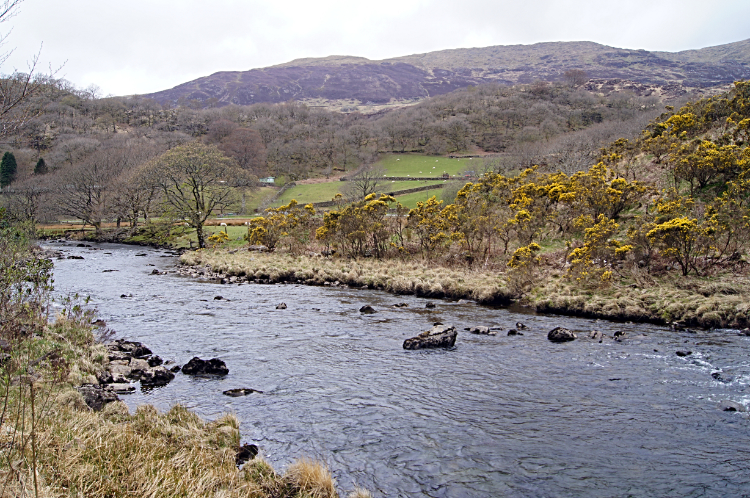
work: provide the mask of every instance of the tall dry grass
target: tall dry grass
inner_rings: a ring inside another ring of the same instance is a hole
[[[419,260],[349,260],[293,255],[285,253],[231,253],[221,250],[184,253],[182,263],[193,266],[210,266],[213,272],[265,282],[296,282],[311,285],[339,283],[358,287],[365,286],[399,294],[411,294],[434,298],[473,299],[481,303],[506,304],[516,300],[539,311],[618,320],[646,321],[663,324],[679,322],[687,326],[710,327],[750,327],[750,280],[747,275],[730,273],[713,275],[709,278],[680,276],[669,274],[655,276],[637,268],[625,272],[615,281],[593,287],[565,277],[566,271],[553,266],[536,269],[540,274],[529,291],[520,296],[509,288],[506,276],[494,270],[451,268],[427,264]]]
[[[203,250],[183,254],[180,261],[189,266],[210,266],[212,271],[226,275],[273,283],[284,282],[297,282],[309,285],[344,284],[351,286],[379,289],[398,294],[413,294],[418,296],[435,298],[472,299],[482,303],[509,303],[512,297],[503,275],[494,272],[465,269],[455,269],[432,265],[419,261],[383,260],[370,259],[356,260],[329,259],[320,257],[298,256],[286,253],[231,253],[220,250]]]

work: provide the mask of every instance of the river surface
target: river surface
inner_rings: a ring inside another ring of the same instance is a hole
[[[74,244],[52,243],[48,246],[86,259],[55,260],[55,286],[57,295],[90,295],[100,317],[121,337],[143,342],[163,358],[183,364],[194,356],[223,358],[231,372],[223,379],[191,378],[180,373],[168,386],[121,397],[131,409],[148,402],[163,411],[180,402],[210,420],[230,411],[239,417],[243,441],[258,444],[263,455],[279,470],[301,455],[326,461],[337,480],[343,496],[357,485],[369,489],[374,496],[493,497],[750,496],[750,421],[746,413],[722,411],[718,406],[724,399],[750,406],[750,338],[731,331],[675,332],[658,326],[529,314],[459,302],[435,301],[436,309],[425,309],[425,299],[370,290],[282,285],[225,285],[194,280],[172,274],[152,275],[152,270],[172,271],[179,260],[164,251],[115,244],[78,248]],[[503,329],[499,336],[481,336],[460,332],[453,350],[404,351],[402,341],[428,329],[437,321],[458,326],[489,325]],[[550,344],[545,334],[556,325],[579,331],[579,339],[567,344]],[[623,330],[629,338],[621,342],[588,340],[591,329],[610,335]],[[224,397],[222,390],[245,387],[264,391],[239,398]],[[520,321],[528,326],[523,336],[508,337],[505,332]],[[357,310],[367,303],[378,311],[366,316]],[[676,351],[691,351],[690,356],[678,357]],[[403,301],[408,307],[390,307]],[[276,310],[281,301],[289,308]]]

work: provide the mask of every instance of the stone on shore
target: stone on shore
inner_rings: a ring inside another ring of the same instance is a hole
[[[113,390],[107,387],[89,384],[85,384],[77,388],[78,392],[82,395],[87,405],[94,411],[100,411],[106,404],[119,400],[119,398]]]
[[[254,459],[257,454],[259,450],[257,446],[252,444],[244,444],[238,449],[236,456],[236,464],[238,467],[250,460]]]
[[[422,333],[415,337],[406,339],[403,344],[403,349],[412,350],[427,348],[449,348],[454,346],[457,335],[456,327],[438,324],[431,329]]]
[[[150,368],[142,372],[140,376],[141,384],[142,386],[155,387],[167,385],[170,382],[175,378],[175,374],[162,366],[155,366],[157,367]]]

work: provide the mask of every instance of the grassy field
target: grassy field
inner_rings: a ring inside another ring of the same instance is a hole
[[[439,176],[444,173],[448,173],[452,176],[460,176],[467,170],[476,172],[478,175],[484,166],[481,158],[450,159],[445,157],[428,156],[419,154],[387,154],[375,165],[383,167],[389,176]]]
[[[263,201],[272,197],[278,192],[278,189],[270,187],[260,187],[260,188],[247,193],[245,199],[245,213],[249,215],[254,214],[256,208],[257,210]],[[238,202],[228,207],[227,212],[241,213],[241,203]]]
[[[347,182],[336,181],[325,183],[298,185],[286,191],[277,201],[273,203],[273,206],[280,206],[289,203],[292,199],[296,199],[298,203],[303,204],[330,201],[338,193],[342,193],[342,189],[346,188]],[[379,190],[383,192],[388,192],[442,183],[439,181],[388,181],[383,183]]]
[[[424,202],[434,195],[439,201],[442,197],[443,189],[437,190],[433,190],[425,191],[402,195],[396,197],[397,201],[403,205],[412,209],[416,207],[417,202]]]

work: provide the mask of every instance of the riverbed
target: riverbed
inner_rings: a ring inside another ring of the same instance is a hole
[[[244,442],[254,443],[278,470],[302,455],[327,462],[343,492],[360,485],[378,496],[480,497],[497,496],[750,496],[750,421],[746,413],[722,411],[721,404],[730,401],[745,407],[750,406],[750,338],[728,330],[679,332],[648,324],[621,323],[526,313],[465,302],[433,301],[435,308],[426,308],[427,299],[361,289],[252,284],[230,285],[184,278],[173,272],[179,259],[168,251],[112,244],[77,247],[75,243],[48,243],[48,247],[85,258],[55,260],[55,294],[87,296],[117,337],[141,341],[164,359],[184,364],[194,356],[224,359],[231,373],[222,379],[193,378],[180,374],[168,386],[121,396],[131,409],[148,402],[164,411],[178,402],[209,419],[230,411],[239,417]],[[430,328],[436,322],[455,325],[461,332],[451,350],[404,351],[402,341]],[[579,338],[571,343],[553,344],[545,336],[556,325],[576,330]],[[480,324],[500,328],[498,336],[471,335],[462,329]],[[593,329],[612,337],[615,331],[625,332],[624,341],[587,339]],[[221,391],[249,387],[263,392],[237,398],[226,397]],[[506,336],[518,321],[526,325],[522,335]],[[364,304],[376,309],[373,315],[358,312]],[[287,309],[275,309],[283,301]]]

